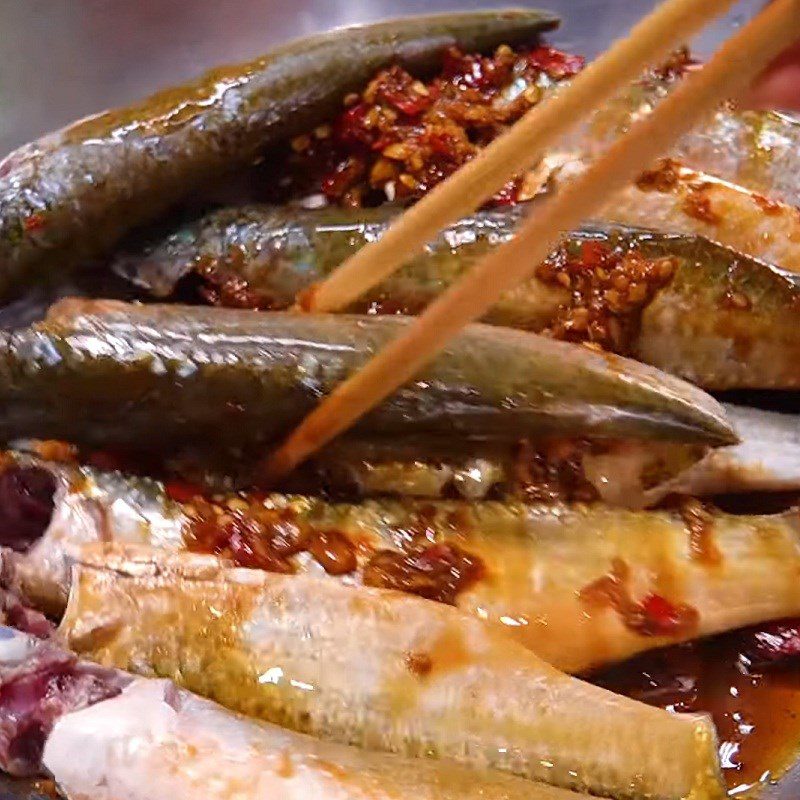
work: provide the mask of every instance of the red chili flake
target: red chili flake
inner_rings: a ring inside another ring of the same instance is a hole
[[[177,502],[184,503],[188,503],[198,496],[202,497],[204,493],[203,488],[198,485],[186,481],[172,480],[165,483],[165,491],[168,497]]]
[[[322,192],[331,200],[337,200],[365,174],[365,166],[362,160],[353,157],[349,157],[338,166],[322,180]]]
[[[594,269],[605,264],[611,254],[611,250],[610,246],[600,241],[586,241],[581,244],[579,258],[570,260],[569,267],[577,267],[578,270],[590,269]]]
[[[36,213],[28,216],[24,219],[23,225],[25,232],[29,233],[38,231],[43,229],[46,221],[44,215],[40,213]]]
[[[365,146],[371,149],[375,140],[375,133],[367,127],[365,120],[370,107],[366,103],[362,102],[342,112],[333,125],[333,137],[339,144],[350,146]]]
[[[662,596],[652,593],[641,601],[642,621],[640,631],[646,635],[665,636],[680,634],[691,628],[696,624],[697,616],[697,610],[683,604],[676,605]]]
[[[585,59],[580,56],[569,54],[547,46],[543,46],[533,50],[528,56],[528,62],[534,67],[547,73],[549,77],[555,80],[559,80],[574,76],[585,67]]]

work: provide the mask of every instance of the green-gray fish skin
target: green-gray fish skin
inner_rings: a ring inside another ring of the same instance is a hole
[[[183,447],[265,454],[265,447],[284,437],[332,388],[364,365],[377,351],[413,323],[413,318],[394,316],[256,314],[246,311],[175,306],[140,306],[108,301],[67,301],[56,307],[45,322],[31,329],[4,334],[0,343],[0,439],[27,437],[59,439],[94,448],[122,447],[170,452]],[[475,324],[468,327],[425,371],[359,422],[353,435],[407,436],[412,434],[498,437],[514,440],[552,435],[655,439],[729,445],[737,440],[720,405],[697,388],[637,362],[526,332]]]
[[[416,71],[435,68],[445,50],[456,43],[472,51],[525,42],[558,23],[554,15],[533,10],[509,10],[415,17],[342,30],[292,42],[253,62],[221,67],[184,86],[167,89],[138,104],[88,118],[12,153],[0,165],[0,297],[26,285],[39,273],[103,252],[134,227],[152,220],[202,185],[251,162],[266,146],[302,132],[330,118],[348,93],[361,88],[377,69],[397,61]]]
[[[600,222],[566,236],[561,251],[577,253],[586,242],[596,242],[622,252],[634,251],[651,260],[672,259],[672,277],[652,293],[652,297],[632,312],[622,352],[707,388],[800,388],[800,278],[697,235],[663,233]],[[167,296],[186,273],[195,272],[206,280],[205,297],[215,304],[277,309],[290,307],[305,290],[326,278],[343,261],[371,241],[381,236],[397,213],[396,209],[301,211],[258,206],[217,211],[138,251],[118,256],[114,268],[157,296]],[[353,308],[381,313],[416,313],[469,270],[483,255],[511,238],[524,214],[521,208],[479,213],[448,228],[419,256],[361,300]],[[488,323],[535,331],[546,330],[573,301],[570,292],[559,283],[534,277],[506,295],[483,319]],[[630,190],[646,197],[661,193]]]
[[[111,549],[102,545],[83,552],[61,631],[71,649],[102,664],[170,678],[188,689],[248,715],[341,742],[418,757],[449,758],[476,766],[495,768],[555,785],[608,797],[657,800],[717,800],[723,797],[713,724],[706,717],[671,713],[642,704],[566,676],[502,633],[449,607],[404,594],[308,578],[221,568],[213,558]]]
[[[171,295],[181,279],[193,272],[205,281],[205,298],[217,304],[274,310],[290,308],[302,293],[331,274],[335,268],[367,243],[379,239],[401,211],[392,206],[354,210],[332,208],[311,212],[293,208],[254,205],[222,209],[178,228],[164,237],[130,247],[112,259],[113,270],[159,299]],[[470,270],[484,255],[512,238],[526,210],[521,206],[497,211],[481,212],[447,227],[425,251],[350,308],[383,313],[416,313]],[[486,322],[531,330],[542,330],[570,295],[563,289],[532,280],[507,294],[484,318]]]

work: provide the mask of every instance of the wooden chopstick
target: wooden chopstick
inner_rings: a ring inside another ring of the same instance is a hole
[[[633,28],[628,37],[619,41],[577,76],[566,90],[555,94],[529,111],[521,120],[447,181],[438,186],[411,208],[375,242],[361,249],[303,299],[303,309],[311,311],[331,311],[343,308],[383,280],[419,251],[449,224],[471,213],[513,177],[525,171],[559,138],[624,85],[638,78],[646,67],[662,59],[732,5],[735,0],[667,0]]]
[[[738,94],[783,50],[800,36],[800,0],[776,0],[723,46],[702,70],[692,74],[650,114],[638,123],[582,175],[574,179],[529,218],[514,239],[483,259],[467,276],[432,303],[414,325],[375,356],[361,370],[338,386],[297,428],[267,462],[265,478],[274,480],[290,472],[295,466],[348,427],[413,376],[451,340],[463,326],[482,315],[506,291],[525,279],[557,244],[563,232],[572,228],[601,208],[609,196],[631,182],[707,112],[727,98]]]

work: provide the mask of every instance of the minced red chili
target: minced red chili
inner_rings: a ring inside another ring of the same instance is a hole
[[[480,580],[485,574],[485,567],[478,557],[451,543],[435,543],[402,552],[387,550],[380,551],[374,555],[365,568],[363,579],[364,585],[397,590],[447,604],[454,604],[459,594]]]
[[[536,277],[544,282],[570,291],[570,301],[560,309],[547,331],[554,337],[569,341],[594,343],[606,350],[620,354],[627,354],[637,334],[642,312],[654,298],[655,294],[672,280],[678,265],[674,258],[646,258],[640,250],[612,242],[589,240],[576,245],[572,244],[563,245],[536,269]]]
[[[491,57],[465,53],[453,47],[445,54],[440,75],[424,83],[397,65],[380,71],[360,94],[352,94],[345,99],[345,109],[330,123],[292,140],[286,175],[277,177],[275,184],[300,184],[308,194],[321,193],[328,202],[353,207],[379,204],[388,200],[416,200],[471,159],[541,100],[548,86],[572,77],[583,68],[584,59],[546,46],[520,51],[501,45]],[[529,199],[533,190],[522,176],[510,182],[497,194],[491,204],[502,205]]]

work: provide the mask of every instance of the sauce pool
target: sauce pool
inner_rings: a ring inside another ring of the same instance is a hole
[[[644,655],[592,675],[590,681],[613,691],[656,706],[680,712],[706,712],[712,714],[719,736],[719,752],[724,775],[731,797],[751,796],[749,790],[779,778],[794,762],[800,751],[800,659],[796,655],[771,665],[754,655],[752,644],[756,637],[764,636],[762,627],[733,633],[669,648]]]

